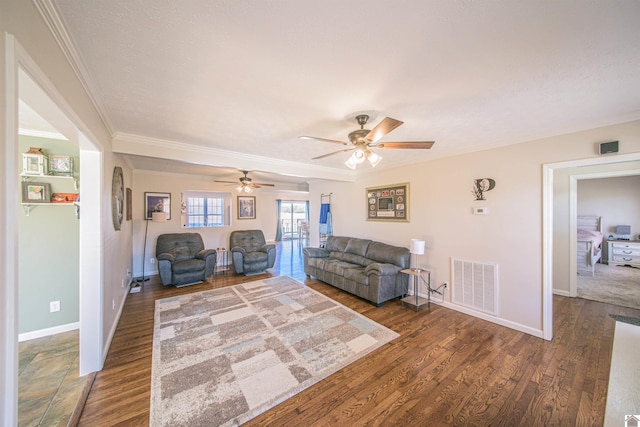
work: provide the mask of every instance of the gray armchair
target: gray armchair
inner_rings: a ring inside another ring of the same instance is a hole
[[[242,273],[246,275],[261,273],[274,266],[276,257],[276,248],[275,244],[266,244],[264,233],[260,230],[243,230],[241,231],[233,231],[230,236],[230,245],[232,256],[234,269],[238,274]]]
[[[201,282],[212,275],[215,270],[217,251],[213,249],[205,249],[201,235],[197,233],[175,233],[171,234],[163,234],[158,237],[156,245],[156,255],[160,277],[164,286],[172,284],[177,287],[184,286]]]

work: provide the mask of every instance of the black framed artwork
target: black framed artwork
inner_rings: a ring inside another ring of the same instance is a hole
[[[145,220],[151,220],[153,212],[165,212],[167,217],[167,221],[171,219],[171,194],[167,193],[145,192]]]

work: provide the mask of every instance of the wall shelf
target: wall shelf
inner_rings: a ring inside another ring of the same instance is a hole
[[[22,206],[24,210],[26,216],[29,216],[31,211],[34,207],[41,206],[74,206],[78,207],[80,205],[76,202],[72,202],[74,203],[21,203]]]
[[[23,174],[19,174],[23,182],[27,182],[32,180],[43,179],[60,179],[73,180],[74,189],[77,191],[79,187],[79,183],[77,178],[72,175],[44,175],[46,174],[39,175]]]

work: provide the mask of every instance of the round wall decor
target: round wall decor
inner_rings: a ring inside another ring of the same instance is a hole
[[[112,216],[114,228],[116,231],[120,231],[124,213],[124,191],[123,172],[121,167],[116,166],[114,169],[112,181]]]

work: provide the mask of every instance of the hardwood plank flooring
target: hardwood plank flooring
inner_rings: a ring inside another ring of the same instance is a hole
[[[554,297],[554,339],[550,342],[436,305],[417,313],[397,300],[389,301],[379,308],[338,289],[306,277],[303,272],[300,250],[295,241],[280,244],[277,267],[265,274],[248,277],[233,274],[219,275],[202,284],[179,289],[162,287],[156,278],[146,284],[143,292],[128,296],[103,369],[96,377],[80,419],[80,426],[148,425],[149,411],[154,304],[157,299],[281,275],[288,275],[337,301],[401,334],[399,338],[248,422],[248,426],[279,425],[362,425],[435,426],[442,425],[515,426],[572,425],[598,426],[603,424],[615,321],[608,316],[612,314],[640,317],[640,310],[610,305],[576,298]]]

